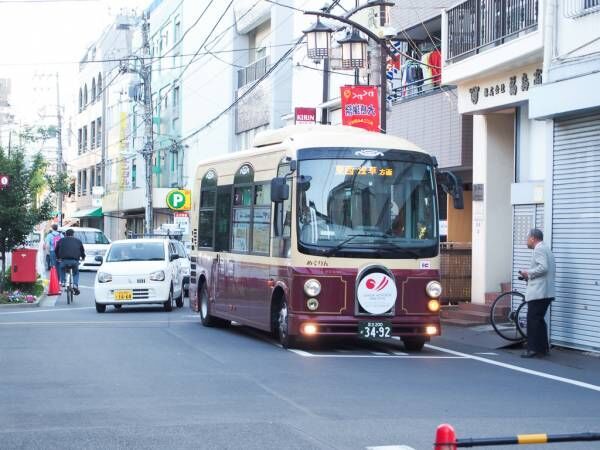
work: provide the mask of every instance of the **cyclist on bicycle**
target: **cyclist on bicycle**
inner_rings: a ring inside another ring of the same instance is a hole
[[[81,241],[74,237],[74,232],[72,229],[68,229],[65,234],[65,237],[58,242],[56,249],[56,254],[57,258],[60,263],[60,276],[62,288],[65,286],[66,278],[66,271],[69,267],[73,269],[73,288],[75,295],[81,294],[78,288],[79,276],[79,260],[85,260],[85,253],[83,245]]]

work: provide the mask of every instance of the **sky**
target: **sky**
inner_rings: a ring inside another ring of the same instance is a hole
[[[111,18],[123,8],[135,8],[140,12],[151,0],[0,0],[0,78],[12,78],[11,102],[19,120],[32,121],[38,113],[40,92],[45,89],[50,98],[55,97],[56,93],[49,90],[56,85],[55,77],[47,76],[59,72],[61,96],[61,104],[74,99],[74,92],[78,92],[77,83],[78,62],[83,56],[87,48],[99,37],[106,26],[111,23]]]

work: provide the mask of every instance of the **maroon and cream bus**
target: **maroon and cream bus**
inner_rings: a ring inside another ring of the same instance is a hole
[[[257,135],[254,148],[201,163],[196,173],[192,212],[192,266],[190,280],[190,302],[205,326],[225,326],[232,321],[274,333],[285,348],[294,345],[300,339],[317,339],[321,336],[361,336],[369,340],[400,336],[408,350],[420,350],[431,336],[440,334],[439,303],[440,296],[437,179],[445,179],[445,189],[455,196],[458,205],[462,200],[459,184],[449,173],[438,173],[434,158],[406,140],[349,127],[311,125],[282,128]]]

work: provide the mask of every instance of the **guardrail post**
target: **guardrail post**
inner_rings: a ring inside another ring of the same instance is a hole
[[[436,433],[436,437],[434,446],[434,450],[456,450],[456,435],[454,429],[451,425],[447,424],[442,424],[437,427]]]

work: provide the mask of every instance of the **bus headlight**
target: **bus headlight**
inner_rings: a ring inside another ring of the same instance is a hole
[[[318,299],[314,298],[311,298],[307,300],[307,308],[311,311],[315,311],[317,310],[319,306],[319,302]]]
[[[427,285],[426,287],[426,291],[427,295],[431,298],[438,298],[440,297],[442,292],[442,288],[441,284],[437,281],[430,281]]]
[[[426,326],[426,334],[432,336],[430,335],[434,335],[438,334],[438,329],[436,326],[430,325],[428,326]]]
[[[314,279],[310,279],[305,282],[304,287],[304,291],[307,296],[311,297],[315,297],[319,295],[321,291],[321,285],[318,280]]]

